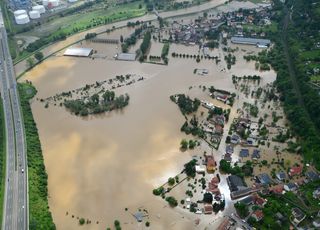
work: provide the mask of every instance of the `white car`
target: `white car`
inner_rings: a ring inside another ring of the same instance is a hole
[[[24,173],[24,169],[21,169],[21,172]]]

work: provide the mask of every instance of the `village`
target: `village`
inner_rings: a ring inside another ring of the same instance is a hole
[[[194,60],[198,65],[193,70],[193,76],[202,79],[209,78],[213,67],[221,73],[230,75],[231,87],[224,88],[213,85],[193,85],[170,96],[168,100],[175,104],[184,120],[179,131],[186,136],[180,143],[180,153],[189,156],[190,162],[179,162],[181,169],[168,177],[166,181],[152,191],[154,195],[171,209],[175,208],[194,217],[194,226],[201,226],[202,223],[211,224],[218,222],[217,229],[258,229],[282,227],[287,230],[291,227],[320,228],[320,177],[312,162],[305,162],[302,157],[299,145],[289,126],[282,107],[282,100],[273,83],[275,78],[269,79],[268,72],[272,70],[269,64],[259,62],[258,57],[261,53],[269,51],[272,46],[270,37],[277,26],[272,20],[274,14],[269,3],[261,3],[252,8],[229,11],[205,12],[195,18],[176,18],[165,20],[159,17],[157,22],[132,22],[127,25],[131,32],[121,33],[120,39],[106,38],[96,34],[87,34],[87,39],[81,43],[81,47],[71,47],[56,56],[88,57],[92,60],[131,63],[138,62],[158,65],[156,67],[168,67],[173,60],[180,62]],[[46,106],[62,106],[69,99],[90,101],[93,95],[120,89],[126,91],[126,86],[139,86],[138,82],[147,82],[152,80],[152,74],[145,75],[128,73],[108,80],[97,81],[96,83],[45,98],[36,98]],[[252,75],[246,75],[239,71],[231,72],[237,63],[250,64]],[[140,210],[133,216],[139,224],[146,219],[149,227],[149,214]],[[114,45],[113,49],[106,55],[97,48],[87,48],[86,46],[98,47],[102,44]]]

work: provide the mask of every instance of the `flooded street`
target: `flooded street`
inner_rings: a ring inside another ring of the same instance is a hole
[[[197,54],[198,46],[190,47],[171,45],[169,66],[116,61],[108,59],[98,59],[63,57],[58,55],[45,61],[26,74],[20,81],[30,80],[39,91],[32,103],[33,114],[38,127],[48,176],[49,204],[57,229],[76,229],[78,225],[77,217],[91,220],[92,223],[81,227],[85,229],[103,229],[113,225],[114,220],[119,219],[123,229],[144,229],[144,224],[138,224],[131,214],[136,212],[139,208],[148,210],[152,229],[195,229],[194,220],[200,217],[180,208],[172,209],[168,207],[166,202],[152,194],[152,189],[166,182],[169,177],[180,173],[185,163],[196,153],[180,152],[179,148],[181,139],[186,137],[180,131],[184,118],[175,104],[169,100],[169,96],[178,93],[185,93],[191,96],[209,97],[197,87],[203,85],[234,91],[231,78],[232,74],[259,74],[268,82],[274,80],[274,72],[260,73],[254,70],[254,63],[247,63],[242,59],[243,53],[240,52],[237,64],[229,71],[222,71],[226,63],[222,62],[217,65],[211,60],[202,60],[199,64],[193,59],[171,58],[171,52]],[[79,88],[85,85],[113,78],[117,75],[130,73],[142,75],[147,79],[115,90],[116,94],[128,93],[130,97],[129,105],[121,111],[83,118],[72,115],[62,107],[54,106],[47,108],[37,98],[46,98],[62,92]],[[105,53],[110,57],[111,53],[116,51],[115,46],[102,44],[82,44],[92,46],[100,53]],[[205,68],[209,70],[208,76],[200,76],[193,73],[195,68]],[[220,158],[224,145],[222,140],[216,159]],[[213,216],[203,216],[204,222],[208,223]],[[205,228],[201,221],[199,229]]]

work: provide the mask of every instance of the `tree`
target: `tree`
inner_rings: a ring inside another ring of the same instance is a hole
[[[26,60],[27,64],[27,68],[32,68],[33,67],[35,62],[34,59],[35,58],[30,57]]]
[[[188,149],[188,141],[185,139],[183,139],[180,144],[181,145],[181,149],[184,150]]]
[[[122,35],[120,37],[120,42],[123,43],[124,41],[124,39]]]
[[[80,218],[79,220],[79,224],[82,225],[85,223],[85,219],[84,218]]]
[[[171,187],[172,186],[175,184],[175,179],[171,177],[168,179],[168,183]]]
[[[166,200],[169,204],[171,207],[176,207],[178,204],[177,200],[172,196],[170,196],[166,198]]]
[[[44,56],[42,52],[38,51],[37,51],[34,56],[36,60],[40,62],[43,58]]]

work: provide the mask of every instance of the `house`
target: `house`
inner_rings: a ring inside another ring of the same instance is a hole
[[[293,222],[296,224],[298,224],[304,220],[306,216],[299,208],[293,208],[292,210]]]
[[[256,194],[254,195],[253,196],[253,200],[254,204],[259,205],[257,206],[263,207],[267,202],[267,200],[261,197],[257,194]]]
[[[252,197],[251,195],[239,201],[241,203],[245,204],[247,206],[252,205],[254,202],[253,195]]]
[[[254,160],[256,160],[260,159],[260,150],[256,149],[254,149],[253,153],[251,158]]]
[[[215,127],[215,133],[221,135],[223,134],[223,126],[222,126],[218,124],[216,124]]]
[[[216,99],[221,101],[225,103],[228,99],[228,95],[222,94],[218,94],[216,97]]]
[[[297,175],[301,175],[303,167],[301,166],[296,166],[292,167],[289,171],[289,173],[288,173],[290,177],[296,176]]]
[[[216,167],[216,163],[213,157],[214,156],[208,155],[210,156],[206,156],[207,166],[207,171],[208,173],[212,173],[214,172]]]
[[[295,183],[289,183],[285,185],[284,184],[284,189],[287,191],[295,191],[299,188],[298,187]]]
[[[272,181],[268,174],[264,173],[260,174],[257,176],[256,177],[257,182],[262,184],[269,185],[267,184],[271,184]]]
[[[228,161],[226,162],[231,162],[232,160],[232,158],[230,154],[225,154],[224,156],[224,160]]]
[[[244,157],[248,157],[249,155],[249,150],[247,149],[241,149],[240,152],[239,156],[243,158]]]
[[[275,186],[270,189],[271,192],[275,194],[283,194],[284,189],[284,185],[283,184],[279,184]]]
[[[306,174],[307,179],[310,181],[314,181],[319,180],[319,174],[315,173],[317,172],[312,171],[308,171]]]
[[[230,175],[229,177],[228,175],[227,182],[230,189],[230,191],[236,191],[244,189],[248,188],[247,187],[241,177],[234,175]]]
[[[221,224],[218,226],[217,230],[227,230],[231,229],[232,225],[233,224],[229,222],[231,221],[226,217],[225,217]]]
[[[231,142],[232,144],[236,144],[240,143],[240,137],[239,136],[234,134],[234,135],[231,136]]]
[[[231,145],[227,145],[226,148],[226,153],[229,154],[233,154],[234,150],[233,146]]]
[[[262,211],[263,210],[257,210],[253,212],[251,216],[258,222],[259,221],[263,219],[264,215]]]
[[[313,225],[316,229],[320,229],[320,219],[316,219],[318,220],[314,220],[312,223]]]
[[[281,181],[284,181],[286,179],[286,175],[285,172],[281,171],[276,174],[276,178]]]
[[[204,207],[204,214],[212,214],[213,210],[213,206],[210,204],[205,204]]]
[[[196,165],[195,168],[196,172],[202,174],[200,173],[205,173],[206,169],[207,168],[203,165]]]
[[[320,187],[317,188],[317,189],[313,191],[313,198],[316,199],[320,199]]]
[[[284,216],[279,212],[278,211],[275,215],[275,218],[281,221],[282,220],[284,219]]]

